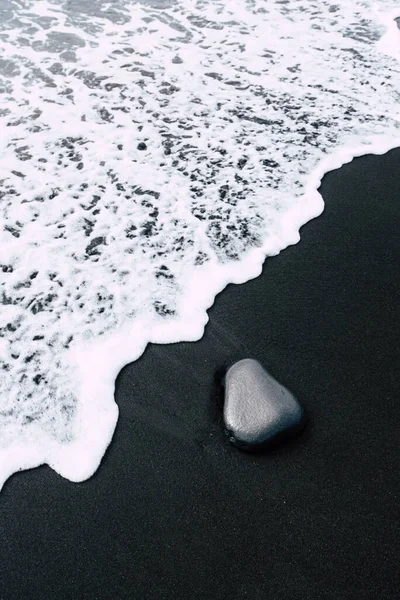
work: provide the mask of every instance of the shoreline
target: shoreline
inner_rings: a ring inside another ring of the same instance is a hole
[[[215,299],[203,337],[198,341],[164,345],[150,344],[138,360],[122,369],[116,381],[116,400],[121,414],[113,440],[97,473],[85,483],[73,484],[44,467],[11,477],[2,490],[4,598],[72,598],[82,589],[81,597],[89,600],[214,598],[296,599],[335,598],[366,600],[394,600],[398,587],[395,546],[400,533],[394,518],[397,502],[395,465],[398,455],[399,410],[396,361],[399,316],[398,231],[400,184],[397,176],[400,148],[381,156],[365,155],[324,176],[320,189],[325,201],[324,213],[301,228],[301,242],[266,260],[261,275],[243,285],[229,285]],[[229,446],[222,432],[220,407],[214,385],[215,374],[220,368],[247,356],[255,358],[303,402],[309,416],[308,426],[299,438],[263,456],[248,456]]]
[[[180,301],[183,317],[177,321],[168,321],[163,328],[158,324],[157,333],[145,339],[144,332],[152,329],[153,325],[135,321],[121,331],[114,332],[94,342],[96,360],[87,360],[91,354],[90,345],[81,344],[73,353],[71,364],[78,368],[77,375],[81,381],[81,398],[78,408],[77,422],[81,431],[74,442],[66,447],[53,444],[41,448],[34,444],[29,447],[20,444],[5,450],[5,468],[0,469],[0,493],[4,484],[13,473],[38,467],[43,464],[51,466],[57,473],[73,482],[81,482],[91,478],[101,465],[105,453],[112,440],[118,421],[118,408],[113,398],[113,391],[118,373],[127,365],[141,357],[150,343],[171,344],[197,341],[201,339],[209,321],[209,313],[218,295],[230,285],[242,285],[260,276],[266,261],[301,241],[300,230],[311,221],[320,217],[324,212],[325,204],[319,189],[323,177],[359,157],[371,155],[381,155],[400,147],[400,139],[387,136],[372,136],[356,146],[342,146],[320,160],[308,177],[304,195],[284,215],[280,223],[283,240],[279,237],[250,252],[241,262],[227,265],[219,265],[213,264],[197,271],[190,284],[189,290]],[[87,439],[92,439],[93,452],[91,456],[86,452],[85,461],[81,460],[88,445]],[[210,279],[215,280],[215,286],[211,290],[208,286]],[[203,294],[202,306],[198,306],[198,297]],[[102,436],[98,435],[99,426],[103,432]],[[101,412],[101,421],[97,415]],[[102,374],[99,382],[98,373]],[[125,351],[129,348],[128,357]],[[205,298],[203,292],[207,288]]]

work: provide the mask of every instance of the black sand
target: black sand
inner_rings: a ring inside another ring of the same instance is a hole
[[[216,300],[204,338],[197,343],[149,347],[142,359],[121,371],[115,389],[121,415],[115,437],[96,476],[82,484],[72,484],[45,467],[11,477],[0,495],[1,518],[0,593],[1,600],[187,600],[191,599],[268,600],[395,600],[399,591],[399,440],[400,402],[398,382],[399,310],[399,269],[400,149],[381,157],[367,156],[327,175],[321,188],[327,206],[323,215],[302,228],[302,241],[266,263],[262,276],[242,286],[230,286]],[[256,358],[306,405],[310,424],[300,438],[266,455],[251,456],[229,446],[222,433],[217,398],[211,391],[216,370],[246,356]]]

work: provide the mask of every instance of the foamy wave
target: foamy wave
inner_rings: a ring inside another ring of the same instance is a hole
[[[46,463],[68,479],[80,481],[94,473],[112,436],[118,413],[113,397],[115,378],[122,366],[138,358],[149,342],[164,343],[201,338],[215,295],[231,282],[241,283],[260,274],[264,259],[299,241],[299,227],[324,210],[317,188],[324,173],[365,152],[381,153],[400,144],[400,38],[394,3],[345,0],[334,2],[259,2],[255,0],[225,2],[193,1],[133,3],[23,1],[2,0],[0,14],[0,486],[12,472]]]

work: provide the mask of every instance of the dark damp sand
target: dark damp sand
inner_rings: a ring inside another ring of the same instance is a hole
[[[399,343],[399,267],[400,149],[381,157],[367,156],[327,175],[321,188],[327,205],[323,215],[302,228],[302,241],[266,263],[262,276],[242,286],[230,286],[216,299],[204,337],[200,342],[149,347],[142,359],[121,371],[115,390],[121,414],[115,437],[96,476],[84,484],[72,484],[45,467],[11,477],[0,496],[1,516],[1,600],[164,600],[216,599],[289,600],[395,600],[400,587],[397,550],[400,531],[398,519],[400,402],[397,379],[396,355]],[[216,393],[211,392],[216,369],[249,355],[261,361],[270,372],[302,400],[309,414],[309,426],[299,439],[268,454],[254,457],[229,446],[223,435]]]

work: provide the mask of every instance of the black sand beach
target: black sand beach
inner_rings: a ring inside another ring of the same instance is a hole
[[[149,347],[141,359],[123,370],[116,383],[116,398],[121,412],[114,439],[96,476],[81,485],[68,482],[46,467],[12,476],[0,494],[1,560],[0,599],[5,600],[207,600],[308,600],[396,600],[399,590],[399,438],[400,402],[398,390],[399,288],[400,149],[379,157],[367,155],[326,176],[321,189],[327,206],[322,216],[303,227],[301,243],[266,261],[262,276],[241,286],[229,286],[216,300],[202,341]],[[301,437],[267,454],[252,456],[229,446],[221,430],[221,412],[213,383],[216,370],[244,357],[255,357],[305,404],[309,423]]]

